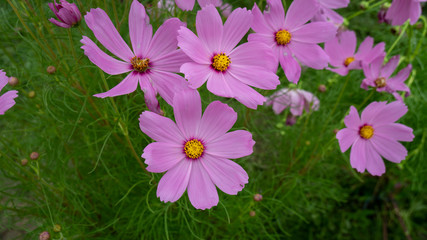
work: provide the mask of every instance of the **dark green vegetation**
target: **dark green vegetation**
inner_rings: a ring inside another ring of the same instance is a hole
[[[203,86],[200,90],[204,107],[216,98],[227,103],[238,112],[238,120],[233,129],[245,129],[251,131],[256,142],[253,155],[236,161],[249,173],[249,184],[236,196],[230,196],[219,191],[220,204],[210,210],[202,211],[193,208],[186,194],[176,203],[162,203],[156,196],[157,183],[163,174],[146,173],[141,156],[144,147],[152,141],[139,130],[138,115],[146,109],[142,91],[138,90],[130,95],[104,99],[91,97],[116,85],[126,75],[112,76],[104,73],[88,60],[79,46],[82,34],[95,39],[83,20],[79,27],[69,30],[56,27],[46,19],[53,17],[45,0],[8,0],[0,2],[0,68],[19,79],[17,104],[0,118],[0,234],[15,229],[19,234],[17,239],[37,239],[40,232],[49,231],[54,239],[388,239],[427,239],[427,165],[426,156],[427,88],[425,66],[427,59],[425,41],[416,52],[417,43],[422,40],[423,28],[410,27],[390,54],[406,56],[399,66],[399,70],[408,64],[409,56],[415,56],[412,62],[415,70],[408,81],[413,95],[405,100],[410,110],[400,121],[414,129],[415,140],[411,143],[404,143],[410,155],[400,164],[386,163],[387,172],[380,178],[358,173],[349,165],[349,152],[341,154],[333,129],[343,128],[343,119],[352,104],[360,111],[372,101],[394,101],[390,94],[364,90],[359,87],[364,76],[362,71],[353,71],[345,78],[328,71],[304,70],[298,87],[312,92],[320,98],[320,111],[304,114],[293,127],[284,125],[287,113],[277,116],[267,107],[258,107],[257,111],[249,110],[236,101],[215,97]],[[356,31],[359,43],[368,35],[374,37],[376,43],[384,40],[388,51],[397,38],[388,25],[376,23],[377,6],[349,20],[349,28]],[[125,40],[129,43],[127,17],[131,1],[76,0],[82,13],[99,6],[107,12]],[[171,14],[154,9],[150,20],[155,30]],[[195,11],[188,13],[176,12],[194,30]],[[352,1],[349,8],[338,12],[348,17],[359,11],[358,1]],[[40,158],[22,166],[21,159],[28,158],[32,151],[40,152]],[[173,117],[172,108],[161,99],[162,108],[168,117]],[[253,1],[233,1],[234,7],[241,6],[252,7]],[[56,74],[47,74],[46,69],[50,64],[57,68]],[[278,71],[283,87],[289,87],[282,71]],[[262,193],[263,199],[260,203],[253,200],[254,193]],[[326,84],[327,92],[317,92],[318,84]],[[61,232],[52,231],[55,224],[62,226]],[[271,95],[274,91],[263,91],[264,96]],[[29,97],[31,91],[35,92],[34,98]],[[13,89],[8,85],[3,91]],[[255,216],[250,216],[250,211],[255,211]]]

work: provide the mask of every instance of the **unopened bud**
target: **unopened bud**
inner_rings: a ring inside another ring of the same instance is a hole
[[[30,98],[34,98],[36,93],[34,92],[36,91],[30,91],[28,94],[29,99]]]
[[[47,73],[52,74],[54,74],[56,72],[56,68],[53,66],[48,66],[47,69]]]
[[[321,92],[325,92],[326,90],[326,86],[322,84],[318,86],[318,91]]]
[[[28,160],[26,159],[21,159],[21,164],[22,166],[26,166],[28,164]]]
[[[19,82],[18,78],[14,77],[10,77],[8,83],[12,86],[16,86]]]
[[[40,240],[48,240],[50,239],[50,235],[49,232],[45,231],[41,233],[40,232],[39,239]]]
[[[339,129],[335,129],[333,130],[334,134],[337,134],[339,131]]]
[[[251,217],[255,217],[256,216],[256,212],[254,211],[250,211],[249,214]]]
[[[261,196],[263,195],[256,193],[258,194],[255,194],[253,198],[254,198],[254,201],[259,202],[261,201],[263,197]]]
[[[60,232],[61,230],[61,226],[59,224],[55,224],[53,230],[55,232]]]
[[[30,154],[30,158],[33,160],[37,160],[39,157],[39,153],[37,152],[33,152]]]

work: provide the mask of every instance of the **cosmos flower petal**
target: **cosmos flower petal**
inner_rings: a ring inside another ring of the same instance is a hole
[[[10,91],[9,91],[0,96],[0,115],[4,114],[6,111],[16,104],[15,100],[14,99],[18,97],[18,91],[14,90]]]
[[[181,72],[185,74],[185,78],[189,81],[189,86],[194,89],[196,89],[202,86],[207,80],[207,79],[211,77],[212,73],[210,66],[211,65],[206,65],[190,62],[186,63],[181,66]]]
[[[159,182],[157,190],[157,195],[161,201],[166,202],[174,202],[178,200],[183,194],[187,188],[193,169],[192,167],[193,163],[192,161],[182,160],[171,169],[166,172],[163,176]]]
[[[206,46],[192,31],[185,27],[181,27],[179,31],[178,32],[179,34],[177,38],[178,40],[178,45],[185,53],[188,56],[194,61],[197,63],[202,64],[211,64],[210,60],[213,56],[207,48]]]
[[[149,23],[149,18],[146,13],[144,6],[136,0],[134,0],[132,3],[129,14],[129,33],[132,45],[133,50],[136,56],[143,57],[141,56],[146,56],[147,52],[152,36],[152,27]]]
[[[185,24],[181,22],[178,18],[172,18],[167,20],[159,27],[154,36],[151,42],[147,56],[154,59],[158,56],[166,55],[173,51],[177,49],[178,39],[177,41],[178,31],[181,26],[185,26]]]
[[[186,11],[191,11],[193,9],[195,2],[195,0],[175,0],[176,4],[181,10]]]
[[[358,172],[362,173],[365,171],[367,163],[366,154],[366,142],[368,142],[361,139],[362,138],[357,138],[353,145],[351,149],[350,156],[350,160],[351,166],[357,170]]]
[[[264,12],[264,16],[265,20],[270,26],[276,30],[276,31],[281,29],[284,28],[284,24],[285,14],[282,2],[281,0],[267,0],[268,6],[269,6],[269,10],[268,12]]]
[[[370,140],[375,150],[382,156],[388,160],[395,163],[399,163],[403,160],[404,160],[407,155],[407,151],[405,147],[400,143],[395,140],[392,140],[385,137],[381,137],[377,135],[374,132],[374,135]]]
[[[406,114],[408,110],[407,106],[402,102],[400,101],[395,101],[386,105],[383,109],[379,110],[375,116],[373,116],[371,121],[377,125],[375,126],[379,126],[383,124],[392,123],[396,121]],[[363,118],[363,113],[362,115],[362,120]]]
[[[328,66],[329,58],[328,56],[321,47],[315,44],[302,43],[298,42],[292,42],[292,52],[294,53],[298,60],[299,60],[304,64],[312,68],[317,69],[322,69]]]
[[[9,78],[8,76],[7,78],[6,72],[5,72],[2,70],[0,70],[0,91],[8,84]]]
[[[208,5],[198,12],[196,16],[196,24],[197,34],[204,44],[205,43],[209,50],[217,54],[222,51],[221,47],[221,43],[223,36],[223,27],[222,20],[216,8],[212,5]]]
[[[285,24],[284,27],[289,31],[291,31],[306,23],[307,22],[314,16],[318,9],[317,10],[318,7],[314,0],[300,0],[296,1],[293,1],[290,6],[287,12],[285,20]],[[278,2],[282,3],[281,2],[280,0],[275,0]]]
[[[247,69],[252,67],[246,65],[260,66],[265,68],[273,72],[277,72],[277,60],[272,51],[270,47],[263,43],[257,42],[248,42],[243,44],[242,44],[237,47],[229,54],[231,61],[231,67],[236,65],[245,66]]]
[[[275,40],[276,39],[271,36],[273,34],[269,33],[251,33],[250,35],[249,33],[248,40],[250,42],[255,41],[264,43],[270,47],[278,46]]]
[[[244,67],[238,66],[240,65],[236,65],[229,69],[229,74],[238,79],[242,82],[246,84],[257,88],[270,90],[274,90],[280,83],[278,76],[274,73],[266,70],[265,68],[257,66],[251,66],[250,68]]]
[[[380,72],[384,59],[385,56],[383,54],[372,61],[369,65],[365,65],[364,64],[363,69],[365,76],[369,79],[375,79],[379,77],[380,77]]]
[[[279,58],[282,69],[283,69],[288,80],[289,81],[296,84],[300,78],[301,72],[301,67],[291,54],[288,54],[284,55],[279,57]]]
[[[241,130],[236,130],[238,131],[229,132],[214,140],[206,143],[206,153],[207,153],[213,156],[217,156],[221,157],[234,159],[243,157],[252,154],[255,142],[252,138],[252,134],[247,131]]]
[[[93,32],[96,38],[100,41],[103,46],[109,50],[109,51],[123,60],[129,62],[134,56],[133,52],[131,51],[126,43],[120,35],[108,16],[104,10],[98,8],[96,9],[91,9],[85,16],[85,20],[87,25]]]
[[[347,7],[350,2],[350,0],[321,0],[322,5],[328,8],[333,9],[343,8]]]
[[[96,94],[93,96],[100,98],[111,97],[128,94],[136,90],[136,89],[138,85],[138,77],[136,73],[135,72],[131,72],[130,74],[117,85],[108,91],[103,93]]]
[[[152,76],[154,74],[147,75],[149,74],[137,74],[139,83],[141,89],[144,93],[144,96],[145,102],[149,110],[158,114],[161,114],[161,110],[157,98],[157,92],[153,85],[152,84],[153,81]]]
[[[149,111],[144,111],[140,116],[139,121],[140,129],[151,138],[155,140],[155,141],[171,143],[184,142],[185,140],[180,131],[174,122],[170,119]]]
[[[217,205],[219,200],[218,194],[216,188],[209,175],[204,168],[200,161],[194,161],[192,164],[191,176],[189,181],[187,190],[190,201],[195,208],[198,209],[205,210]]]
[[[312,22],[314,23],[309,23],[304,25],[300,28],[292,32],[292,40],[295,41],[307,43],[319,43],[327,41],[333,38],[335,35],[337,31],[336,27],[332,24],[327,22]]]
[[[357,131],[353,129],[347,128],[343,128],[345,129],[342,129],[337,133],[336,138],[338,139],[341,152],[344,152],[348,150],[348,149],[355,141],[359,136]]]
[[[214,157],[207,154],[201,160],[201,162],[214,184],[222,191],[228,194],[233,195],[237,195],[237,193],[241,191],[248,182],[249,177],[245,170],[241,166],[234,162],[230,160],[223,158]]]
[[[366,165],[367,171],[371,174],[375,176],[380,176],[386,172],[384,171],[386,171],[384,162],[381,157],[380,154],[376,151],[372,145],[372,142],[368,141],[366,141],[365,148],[366,160],[367,158]]]
[[[72,11],[66,8],[61,8],[57,13],[58,18],[60,19],[65,23],[71,26],[77,22],[77,20]]]
[[[268,34],[272,35],[271,34],[278,30],[275,29],[266,22],[264,16],[261,11],[255,3],[254,6],[252,10],[253,18],[252,22],[251,27],[254,31],[258,33]]]
[[[342,47],[341,48],[345,57],[350,57],[354,56],[356,48],[357,42],[356,35],[354,31],[345,31],[341,33],[340,38],[340,43]]]
[[[335,37],[325,42],[324,49],[327,55],[329,56],[330,60],[330,64],[335,67],[339,67],[344,66],[343,64],[345,60],[348,56],[344,54],[344,51],[342,46],[341,43],[337,37]]]
[[[152,83],[154,87],[158,92],[160,95],[168,104],[172,105],[173,103],[173,99],[176,92],[179,92],[184,89],[188,88],[188,84],[183,77],[180,76],[180,75],[168,72],[160,71],[153,71],[150,75],[151,78],[153,83]]]
[[[371,37],[369,36],[364,39],[364,40],[359,46],[358,50],[355,55],[355,58],[359,59],[363,59],[369,52],[372,48],[373,47],[374,39]]]
[[[398,56],[393,56],[381,70],[381,76],[387,78],[389,78],[396,68],[399,62],[400,57]]]
[[[202,113],[201,100],[198,90],[188,89],[184,89],[186,90],[182,90],[180,94],[175,94],[173,101],[174,114],[177,125],[180,130],[184,135],[187,139],[195,137],[198,129],[201,118]]]
[[[353,105],[352,107],[351,105],[349,114],[344,118],[344,122],[347,128],[352,128],[356,130],[360,130],[357,128],[361,125],[361,121],[358,113],[356,108]],[[356,127],[354,126],[358,126]]]
[[[198,134],[204,142],[209,142],[218,138],[224,135],[227,131],[231,129],[237,119],[237,113],[230,107],[226,104],[222,103],[219,101],[215,101],[210,103],[206,109],[202,117],[199,127]]]
[[[342,76],[346,76],[349,72],[349,68],[345,67],[341,67],[339,68],[326,68],[329,70],[338,74]]]
[[[71,25],[61,22],[53,18],[50,18],[49,21],[56,25],[60,27],[67,28],[71,28]]]
[[[180,67],[184,64],[182,63],[191,62],[191,60],[180,48],[179,50],[175,50],[170,52],[167,54],[150,59],[153,62],[150,62],[152,70],[153,69],[162,71],[175,72],[180,72]]]
[[[85,36],[84,35],[81,41],[83,45],[81,48],[83,49],[85,54],[89,59],[93,63],[103,70],[105,72],[112,75],[116,75],[131,71],[132,69],[130,63],[124,62],[111,57],[101,50],[92,40]]]
[[[250,11],[240,8],[235,9],[228,18],[224,25],[224,32],[221,46],[223,51],[227,53],[231,51],[240,41],[248,31],[250,29],[252,20],[252,15]]]
[[[370,122],[372,122],[372,119],[376,116],[377,116],[380,111],[382,111],[386,105],[386,102],[372,102],[365,108],[361,115],[361,121],[365,123]]]
[[[385,124],[375,128],[375,135],[377,135],[384,138],[388,138],[392,140],[399,141],[403,141],[410,142],[412,141],[414,137],[413,133],[413,129],[402,124],[398,123],[391,123],[389,124]]]
[[[145,159],[145,164],[148,164],[147,170],[151,172],[159,173],[167,171],[173,168],[177,164],[181,161],[185,161],[185,156],[183,152],[183,146],[179,146],[179,145],[175,143],[155,142],[146,146],[143,153],[141,157]]]

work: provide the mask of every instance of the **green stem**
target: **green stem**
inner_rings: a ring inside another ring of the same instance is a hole
[[[418,54],[425,37],[427,33],[427,18],[423,15],[420,17],[424,24],[424,27],[422,35],[419,39],[416,47],[413,53],[409,58],[409,62],[412,62],[414,59]]]
[[[383,0],[381,1],[380,1],[374,4],[369,6],[367,9],[361,10],[353,14],[346,18],[349,21],[353,18],[362,14],[378,6],[379,6],[388,1],[389,0]],[[370,2],[372,2],[371,0]]]
[[[407,29],[409,25],[409,21],[410,20],[406,21],[402,28],[400,33],[398,37],[393,43],[389,50],[388,49],[387,53],[385,58],[387,62],[388,58],[388,57],[392,51],[396,46],[397,44],[403,36]]]

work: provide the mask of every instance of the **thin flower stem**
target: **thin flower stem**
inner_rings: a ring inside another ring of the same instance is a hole
[[[389,0],[384,0],[380,1],[368,7],[367,9],[361,10],[353,14],[346,18],[349,21],[355,17],[356,17],[378,6],[379,6],[388,1]],[[374,1],[375,0],[373,0],[368,3],[370,3]]]
[[[387,62],[389,56],[392,51],[396,46],[397,44],[403,36],[407,29],[409,24],[409,19],[403,26],[400,33],[398,37],[393,43],[389,50],[388,50],[385,58]]]
[[[409,58],[409,62],[412,62],[414,59],[418,54],[425,37],[427,33],[427,18],[425,16],[421,15],[421,20],[423,21],[424,27],[422,35],[419,39],[416,47],[413,53]]]
[[[357,108],[358,109],[359,109],[364,106],[369,99],[373,96],[376,91],[376,87],[375,89],[372,89],[371,92],[364,100]]]

